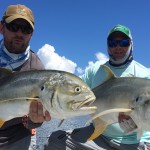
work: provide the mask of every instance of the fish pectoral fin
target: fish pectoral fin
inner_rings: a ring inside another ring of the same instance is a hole
[[[2,119],[0,119],[0,129],[2,127],[5,121]]]
[[[89,120],[86,124],[90,122],[92,120],[97,119],[95,118],[100,117],[104,115],[116,112],[131,112],[132,110],[133,109],[123,108],[115,108],[113,109],[109,109],[96,114],[94,114],[91,116],[91,120]]]
[[[92,140],[96,138],[103,133],[103,131],[107,128],[108,124],[108,123],[99,118],[97,118],[93,120],[94,127],[95,129],[93,133],[87,140],[88,141]]]

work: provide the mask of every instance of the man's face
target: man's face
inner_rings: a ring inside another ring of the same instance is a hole
[[[4,44],[7,49],[10,53],[14,53],[16,54],[24,52],[29,44],[29,42],[32,36],[32,32],[26,33],[26,30],[23,29],[28,29],[28,26],[30,30],[31,28],[30,24],[25,20],[23,19],[17,19],[13,21],[9,24],[5,24],[5,22],[3,26],[2,32],[4,39]]]
[[[112,46],[109,46],[109,43],[108,46],[109,50],[111,54],[117,61],[122,59],[122,57],[123,59],[129,49],[131,49],[131,40],[125,36],[124,35],[124,34],[120,32],[121,33],[117,32],[119,33],[114,33],[111,37],[110,43],[112,39]]]

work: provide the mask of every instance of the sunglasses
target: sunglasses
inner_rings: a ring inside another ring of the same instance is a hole
[[[20,28],[20,30],[21,30],[23,34],[31,34],[33,31],[32,27],[28,25],[23,25],[15,23],[11,22],[13,23],[5,23],[7,22],[4,23],[7,29],[12,32],[18,32]]]
[[[114,48],[115,47],[119,44],[120,47],[128,47],[130,44],[130,40],[128,39],[126,40],[109,40],[107,41],[108,47]]]

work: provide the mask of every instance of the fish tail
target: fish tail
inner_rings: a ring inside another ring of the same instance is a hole
[[[2,127],[5,121],[2,119],[0,119],[0,129]]]
[[[93,120],[93,122],[95,129],[93,133],[87,140],[88,141],[95,139],[100,135],[101,135],[106,128],[107,128],[108,124],[106,122],[99,118],[97,118]]]
[[[95,130],[93,133],[87,140],[88,141],[95,139],[100,135],[101,135],[106,128],[105,126],[104,128],[102,128],[99,130]]]

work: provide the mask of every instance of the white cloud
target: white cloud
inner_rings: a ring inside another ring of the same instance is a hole
[[[101,64],[104,64],[107,60],[108,62],[108,57],[104,54],[100,52],[98,52],[95,54],[98,61],[100,61]]]
[[[101,63],[99,64],[104,64],[107,60],[108,62],[108,57],[104,54],[100,52],[98,52],[94,55],[96,55],[96,61],[95,62],[91,61],[89,61],[87,67],[86,65],[85,69],[80,68],[79,66],[77,69],[77,70],[81,77],[82,73],[83,75],[85,71],[86,71],[94,64],[98,61]]]
[[[94,62],[93,61],[89,61],[88,64],[89,65],[85,67],[85,71],[86,71],[91,67],[92,67],[93,64],[94,66]]]
[[[87,67],[86,65],[85,69],[80,68],[82,67],[77,67],[77,70],[78,74],[83,75],[81,74],[85,74],[83,73],[90,68],[94,63],[93,61],[89,61]]]
[[[63,56],[58,55],[55,51],[55,48],[53,46],[46,44],[37,52],[38,57],[40,58],[44,65],[46,69],[62,70],[65,71],[69,72],[74,73],[76,68],[77,64],[72,61],[68,59]]]
[[[76,73],[80,75],[84,74],[85,71],[89,69],[96,61],[100,61],[100,65],[101,64],[105,63],[108,59],[108,57],[104,54],[100,52],[98,52],[94,55],[96,56],[96,60],[95,62],[93,61],[89,61],[87,66],[84,69],[80,67],[77,67],[77,64],[74,62],[68,59],[64,56],[61,56],[55,52],[55,48],[52,46],[48,44],[46,44],[41,48],[40,48],[38,52],[37,53],[37,54],[43,63],[46,69],[62,70],[65,71],[73,73],[78,72]]]
[[[77,71],[79,74],[83,74],[84,72],[85,71],[81,68],[79,67],[78,66]]]

